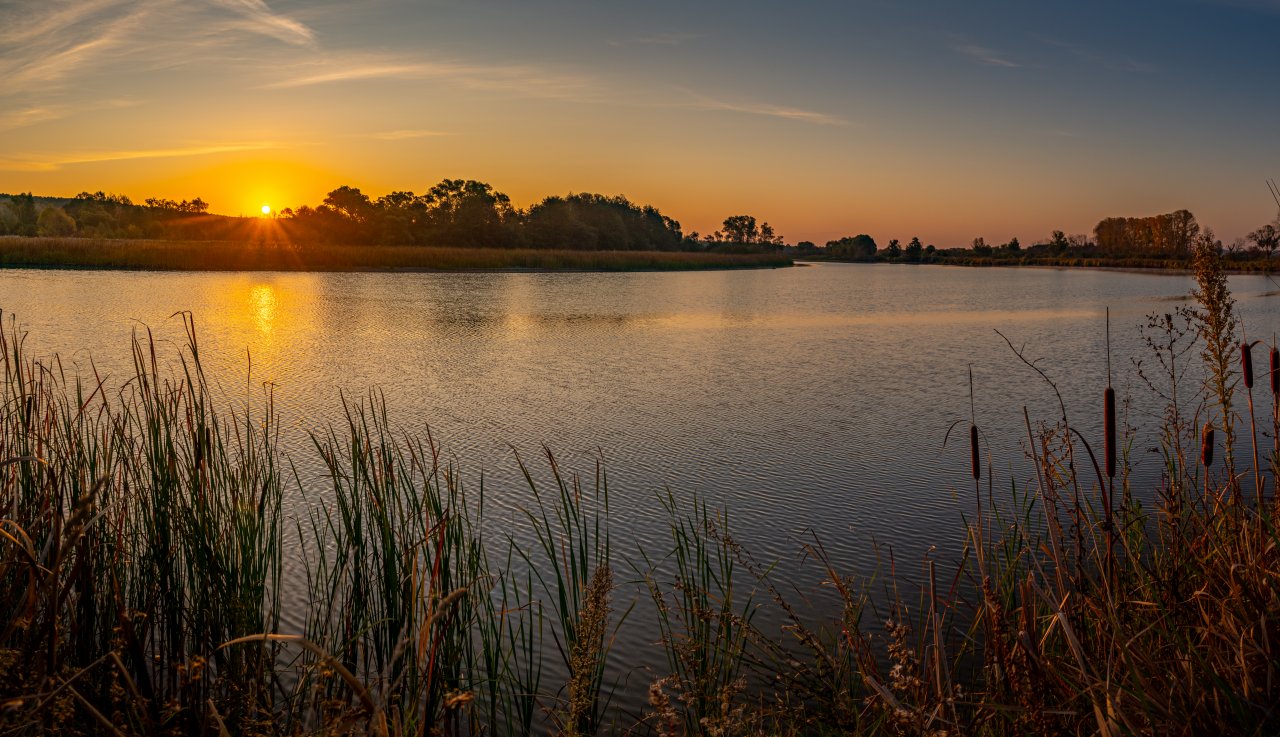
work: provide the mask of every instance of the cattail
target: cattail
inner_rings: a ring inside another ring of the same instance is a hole
[[[1116,418],[1115,393],[1112,387],[1108,386],[1105,391],[1104,396],[1105,459],[1107,477],[1114,479],[1116,471]]]
[[[1242,340],[1241,345],[1241,353],[1242,371],[1245,385],[1247,389],[1252,389],[1254,381],[1252,360],[1251,355],[1251,344]]]
[[[1205,423],[1202,434],[1201,462],[1206,469],[1213,464],[1214,448],[1214,431],[1213,426],[1209,423]]]
[[[1271,390],[1273,395],[1280,396],[1280,348],[1273,346],[1270,352],[1270,376]]]
[[[972,477],[976,480],[981,479],[980,456],[978,438],[978,430],[975,424],[971,424],[970,431],[971,453],[971,467]]]
[[[205,438],[202,429],[198,428],[194,434],[194,466],[198,469],[202,467],[204,461],[205,443]]]

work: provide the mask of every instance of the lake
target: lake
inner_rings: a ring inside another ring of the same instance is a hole
[[[285,427],[282,441],[307,482],[323,488],[307,433],[341,417],[340,395],[357,401],[373,388],[384,392],[394,423],[410,431],[430,431],[473,487],[482,477],[492,520],[516,519],[530,496],[513,458],[516,451],[545,479],[544,443],[566,467],[592,479],[597,457],[608,471],[614,543],[622,555],[661,547],[667,530],[657,496],[669,489],[679,499],[698,498],[728,510],[734,534],[760,561],[778,561],[780,574],[817,583],[821,575],[801,561],[801,545],[816,535],[837,563],[850,571],[872,572],[878,542],[913,567],[935,545],[944,556],[962,544],[961,514],[973,506],[968,449],[963,433],[943,446],[949,427],[970,417],[969,370],[973,371],[975,415],[989,443],[996,491],[1035,478],[1022,450],[1024,405],[1034,420],[1057,420],[1052,390],[1013,354],[998,329],[1057,381],[1074,423],[1101,453],[1101,404],[1107,378],[1105,309],[1110,308],[1113,383],[1122,399],[1132,398],[1131,423],[1149,427],[1161,407],[1137,376],[1131,360],[1146,354],[1138,329],[1148,313],[1165,313],[1185,303],[1194,281],[1187,275],[1021,268],[986,269],[903,265],[816,264],[777,270],[667,273],[172,273],[0,270],[0,311],[16,317],[33,355],[61,354],[65,364],[122,378],[131,371],[129,335],[147,327],[176,350],[185,338],[176,311],[193,312],[207,371],[229,401],[242,403],[269,380]],[[1269,339],[1280,324],[1276,284],[1265,276],[1232,276],[1231,283],[1249,335]],[[1160,467],[1147,436],[1139,436],[1134,455],[1136,474],[1154,480]],[[298,624],[302,603],[286,597],[285,626]],[[633,635],[619,647],[641,646],[646,635]]]

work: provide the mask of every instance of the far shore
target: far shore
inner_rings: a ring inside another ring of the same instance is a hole
[[[1028,268],[1062,270],[1097,270],[1136,273],[1156,273],[1176,275],[1188,275],[1195,273],[1187,261],[1124,260],[1113,261],[1098,258],[1068,259],[1053,261],[1034,261],[947,259],[925,260],[914,262],[901,260],[897,261],[881,261],[818,259],[807,259],[802,256],[797,259],[797,263],[896,264],[910,266],[916,265],[977,268]],[[1243,261],[1233,264],[1228,260],[1224,260],[1224,271],[1235,274],[1268,274],[1277,270],[1277,264],[1257,260]]]
[[[791,257],[773,253],[743,254],[672,251],[603,251],[395,246],[302,245],[283,243],[207,241],[136,240],[22,237],[0,237],[0,268],[72,269],[77,270],[370,272],[593,272],[752,269],[794,266]]]

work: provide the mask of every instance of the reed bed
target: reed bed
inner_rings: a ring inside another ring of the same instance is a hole
[[[625,561],[611,545],[607,478],[562,473],[553,456],[523,468],[531,496],[523,532],[495,533],[485,520],[484,488],[469,490],[430,437],[397,430],[378,393],[344,403],[346,421],[311,437],[329,486],[306,489],[281,451],[269,387],[231,403],[216,400],[203,377],[194,322],[187,316],[188,345],[175,362],[162,361],[146,333],[134,339],[134,376],[114,389],[28,355],[12,322],[1,338],[6,379],[0,414],[0,687],[0,734],[749,735],[1275,734],[1280,726],[1280,540],[1275,525],[1278,446],[1235,454],[1236,430],[1258,434],[1255,410],[1241,418],[1234,390],[1270,392],[1274,427],[1280,414],[1280,359],[1272,346],[1270,381],[1257,387],[1219,259],[1204,251],[1197,258],[1199,308],[1153,316],[1144,330],[1151,352],[1138,374],[1168,405],[1158,428],[1164,470],[1157,489],[1133,489],[1130,470],[1133,433],[1109,383],[1098,388],[1103,439],[1086,438],[1067,413],[1037,423],[1024,411],[1028,477],[1006,489],[994,488],[979,426],[970,419],[969,454],[977,514],[956,524],[967,545],[957,561],[924,560],[918,572],[840,570],[816,539],[806,548],[814,586],[831,590],[838,605],[815,614],[796,604],[796,581],[781,581],[734,538],[726,512],[671,494],[662,497],[670,538]],[[623,704],[613,637],[643,617],[655,623],[666,666],[636,674],[649,684],[647,697]],[[287,565],[301,569],[309,595],[301,626],[282,626],[281,583]],[[281,497],[296,484],[311,510],[286,519]],[[303,540],[301,562],[283,559],[287,534]]]
[[[185,241],[65,238],[0,237],[0,267],[199,271],[348,271],[579,270],[595,271],[682,270],[791,267],[791,258],[776,254],[731,254],[692,252],[546,250],[536,249],[458,248],[412,246],[350,246],[277,242]]]

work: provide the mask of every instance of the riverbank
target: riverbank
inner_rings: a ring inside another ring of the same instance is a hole
[[[875,261],[810,258],[801,256],[800,260],[812,263],[893,263],[992,268],[1026,267],[1037,268],[1078,268],[1141,272],[1157,271],[1186,274],[1194,271],[1189,259],[1145,259],[1141,258],[1125,259],[1097,258],[1022,258],[1018,259],[978,257],[936,257],[916,261],[879,259]],[[1275,262],[1262,259],[1238,260],[1227,257],[1223,260],[1224,271],[1231,273],[1250,273],[1263,274],[1276,270],[1277,266]]]
[[[794,265],[790,257],[774,254],[733,254],[651,251],[598,251],[421,247],[417,246],[351,246],[211,241],[133,240],[62,238],[0,237],[0,268],[46,268],[180,271],[427,271],[655,271],[775,268]]]

